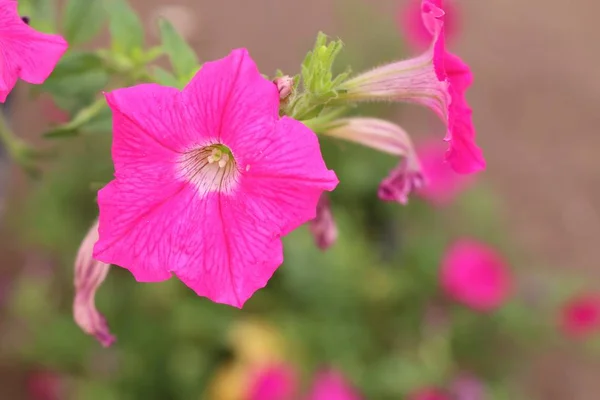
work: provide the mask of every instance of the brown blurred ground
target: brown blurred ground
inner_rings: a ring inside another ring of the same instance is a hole
[[[596,132],[600,118],[596,108],[600,101],[600,80],[596,76],[600,61],[599,34],[596,26],[600,3],[593,0],[576,0],[571,2],[560,0],[459,0],[464,12],[463,33],[455,48],[472,66],[477,80],[469,96],[474,109],[481,144],[488,159],[487,177],[503,200],[512,233],[528,252],[531,262],[549,271],[562,268],[586,275],[594,287],[600,280],[600,270],[598,266],[600,227],[600,160],[597,155],[600,144],[600,135]],[[222,57],[233,47],[247,47],[266,74],[278,68],[295,73],[306,50],[310,48],[318,30],[344,37],[335,19],[334,0],[220,0],[132,0],[133,4],[141,11],[150,28],[157,9],[169,3],[169,8],[160,11],[173,20],[205,59]],[[545,357],[533,377],[542,384],[537,391],[543,400],[598,400],[600,366],[558,354]],[[363,0],[391,18],[398,8],[398,0]],[[19,131],[40,132],[28,109],[17,120]]]

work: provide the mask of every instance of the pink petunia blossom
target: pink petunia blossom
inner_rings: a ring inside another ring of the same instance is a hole
[[[508,266],[496,251],[486,245],[470,239],[461,239],[452,244],[447,250],[443,259],[440,272],[441,286],[449,296],[475,310],[486,312],[501,306],[508,296],[511,288],[511,275]]]
[[[67,42],[59,35],[40,33],[29,26],[18,14],[16,0],[0,0],[0,47],[1,51],[0,64],[0,102],[4,102],[9,93],[15,85],[18,78],[33,84],[42,84],[52,72],[59,60],[66,51],[68,46]]]
[[[258,372],[253,378],[247,398],[249,400],[290,400],[294,399],[298,389],[298,380],[295,370],[289,366],[285,365],[276,365],[264,369]]]
[[[481,151],[474,141],[476,135],[472,120],[472,111],[466,102],[465,93],[472,83],[473,78],[469,67],[458,57],[446,50],[444,34],[444,12],[441,6],[441,0],[422,0],[422,15],[423,23],[434,39],[426,52],[414,58],[385,65],[359,75],[345,82],[341,88],[340,98],[351,101],[366,101],[381,100],[411,102],[430,108],[444,121],[447,127],[445,139],[450,144],[445,157],[457,173],[472,173],[485,169],[485,161]]]
[[[560,314],[560,326],[563,333],[567,336],[576,339],[583,339],[600,332],[600,295],[591,293],[585,293],[574,297],[567,302],[563,307]]]
[[[422,0],[409,0],[401,3],[397,16],[397,20],[398,26],[405,36],[410,47],[418,51],[423,51],[429,46],[433,39],[433,36],[423,23],[422,16]],[[446,1],[443,7],[445,14],[444,28],[446,40],[455,36],[460,27],[459,12],[455,1]]]
[[[116,178],[99,191],[99,239],[94,248],[94,257],[101,261],[127,268],[139,282],[155,282],[167,280],[174,274],[199,295],[220,303],[241,307],[254,292],[264,286],[283,260],[281,237],[316,216],[316,205],[323,191],[334,189],[338,182],[336,174],[325,167],[316,135],[303,124],[288,117],[279,117],[279,94],[275,84],[263,78],[245,49],[237,49],[224,59],[206,63],[183,90],[152,84],[144,84],[111,92],[105,96],[113,113],[113,157]]]
[[[421,169],[426,183],[417,189],[417,194],[421,197],[435,206],[442,207],[448,205],[454,201],[457,196],[473,183],[473,175],[464,175],[456,173],[444,159],[445,150],[444,146],[441,142],[430,140],[416,145],[416,153],[421,165]]]
[[[408,400],[451,400],[450,396],[445,393],[441,390],[437,388],[433,387],[427,387],[425,388],[421,388],[415,391],[408,395]]]

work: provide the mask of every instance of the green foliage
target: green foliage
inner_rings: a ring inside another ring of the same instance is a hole
[[[164,50],[168,55],[176,77],[178,79],[179,87],[183,87],[199,68],[199,63],[197,55],[177,32],[169,21],[162,19],[159,22],[161,41]],[[160,77],[165,78],[164,73]]]
[[[71,47],[84,43],[92,39],[100,30],[105,22],[106,15],[104,7],[105,0],[88,0],[84,1],[76,0],[68,0],[65,8],[65,12],[63,18],[63,30],[64,36]]]
[[[114,52],[122,55],[134,57],[142,52],[144,47],[144,32],[142,24],[138,16],[126,0],[106,0],[106,8],[108,12],[109,20],[109,27],[111,38],[111,45]]]
[[[286,113],[299,120],[309,120],[318,117],[330,101],[338,96],[338,87],[346,80],[349,75],[349,69],[345,72],[339,74],[334,77],[333,69],[335,60],[343,48],[343,44],[341,40],[329,41],[325,33],[319,32],[313,50],[308,52],[301,66],[301,74],[295,78],[296,86],[301,82],[302,92],[297,94],[286,109]],[[325,123],[329,121],[320,121]]]

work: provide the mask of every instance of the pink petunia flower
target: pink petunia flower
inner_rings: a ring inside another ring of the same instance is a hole
[[[18,14],[16,0],[0,0],[0,49],[2,49],[2,57],[0,57],[0,102],[4,102],[9,93],[15,85],[18,78],[33,84],[42,84],[52,72],[59,60],[66,51],[68,46],[67,42],[60,36],[38,32],[29,26]]]
[[[563,307],[560,314],[560,325],[561,329],[566,336],[576,339],[583,339],[600,332],[600,295],[584,293],[577,296],[569,300]]]
[[[287,117],[279,118],[279,94],[275,84],[263,78],[245,49],[237,49],[223,59],[205,64],[183,91],[154,84],[144,84],[111,92],[105,96],[113,113],[113,157],[116,178],[99,191],[99,239],[94,248],[94,257],[101,261],[127,268],[139,282],[157,282],[169,279],[173,273],[199,295],[220,303],[241,307],[254,292],[264,286],[283,260],[281,237],[316,216],[316,204],[324,190],[333,190],[338,182],[336,174],[325,167],[316,135],[300,122]]]
[[[357,143],[402,158],[398,164],[381,183],[378,193],[380,198],[385,201],[393,201],[403,204],[407,204],[409,195],[413,189],[421,187],[424,181],[420,162],[416,154],[409,136],[404,129],[395,124],[388,121],[375,118],[354,117],[335,120],[329,128],[324,130],[325,135]]]
[[[428,387],[424,388],[421,388],[415,391],[408,395],[408,400],[451,400],[450,396],[441,390],[437,388],[433,387]]]
[[[453,202],[460,193],[473,183],[473,175],[464,175],[456,173],[444,159],[445,148],[441,142],[431,140],[426,142],[421,143],[416,145],[416,153],[421,165],[421,169],[426,183],[417,189],[417,194],[421,197],[435,206],[442,207],[448,205]]]
[[[422,0],[422,16],[424,25],[434,38],[427,51],[415,58],[385,65],[359,75],[345,82],[341,87],[340,98],[351,101],[366,101],[381,100],[411,102],[430,108],[445,122],[447,129],[445,140],[450,142],[446,157],[454,171],[461,173],[472,173],[485,169],[485,161],[481,151],[475,142],[475,131],[472,121],[472,111],[466,102],[465,93],[473,79],[470,69],[461,59],[446,50],[444,38],[444,12],[441,6],[441,0]]]
[[[423,23],[422,16],[422,0],[410,0],[402,2],[397,15],[397,20],[398,26],[406,38],[409,45],[414,49],[418,51],[423,51],[429,46],[433,39],[432,34]],[[446,40],[455,36],[460,27],[459,12],[455,1],[446,1],[442,7],[445,13],[444,30]]]
[[[301,398],[297,393],[298,385],[297,378],[294,370],[288,366],[276,366],[264,370],[253,378],[249,393],[248,400],[291,400]],[[360,400],[361,398],[356,391],[344,378],[340,371],[331,370],[324,370],[316,374],[311,388],[307,396],[301,397],[307,400]]]
[[[440,273],[441,286],[449,296],[475,310],[486,312],[501,306],[508,296],[511,288],[511,277],[509,269],[504,260],[492,249],[486,245],[470,239],[463,239],[456,242],[449,247],[442,261]]]
[[[294,399],[298,389],[298,380],[295,370],[289,366],[285,365],[279,365],[266,368],[258,372],[253,378],[247,398],[249,400],[290,400]]]

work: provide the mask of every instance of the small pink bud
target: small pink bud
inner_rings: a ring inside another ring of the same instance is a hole
[[[326,250],[332,246],[337,241],[338,233],[337,226],[333,217],[329,198],[326,194],[322,194],[317,205],[316,217],[309,222],[309,228],[314,237],[315,243],[321,250]]]
[[[95,293],[106,277],[109,270],[109,265],[92,258],[93,247],[98,238],[98,222],[96,221],[89,230],[79,249],[75,264],[75,296],[73,308],[74,316],[75,321],[84,332],[94,336],[104,347],[108,347],[115,341],[115,337],[111,334],[105,319],[97,310],[95,304]]]
[[[280,95],[280,99],[283,100],[287,98],[291,94],[293,89],[294,81],[292,77],[285,75],[287,76],[278,77],[273,81],[277,87]]]

